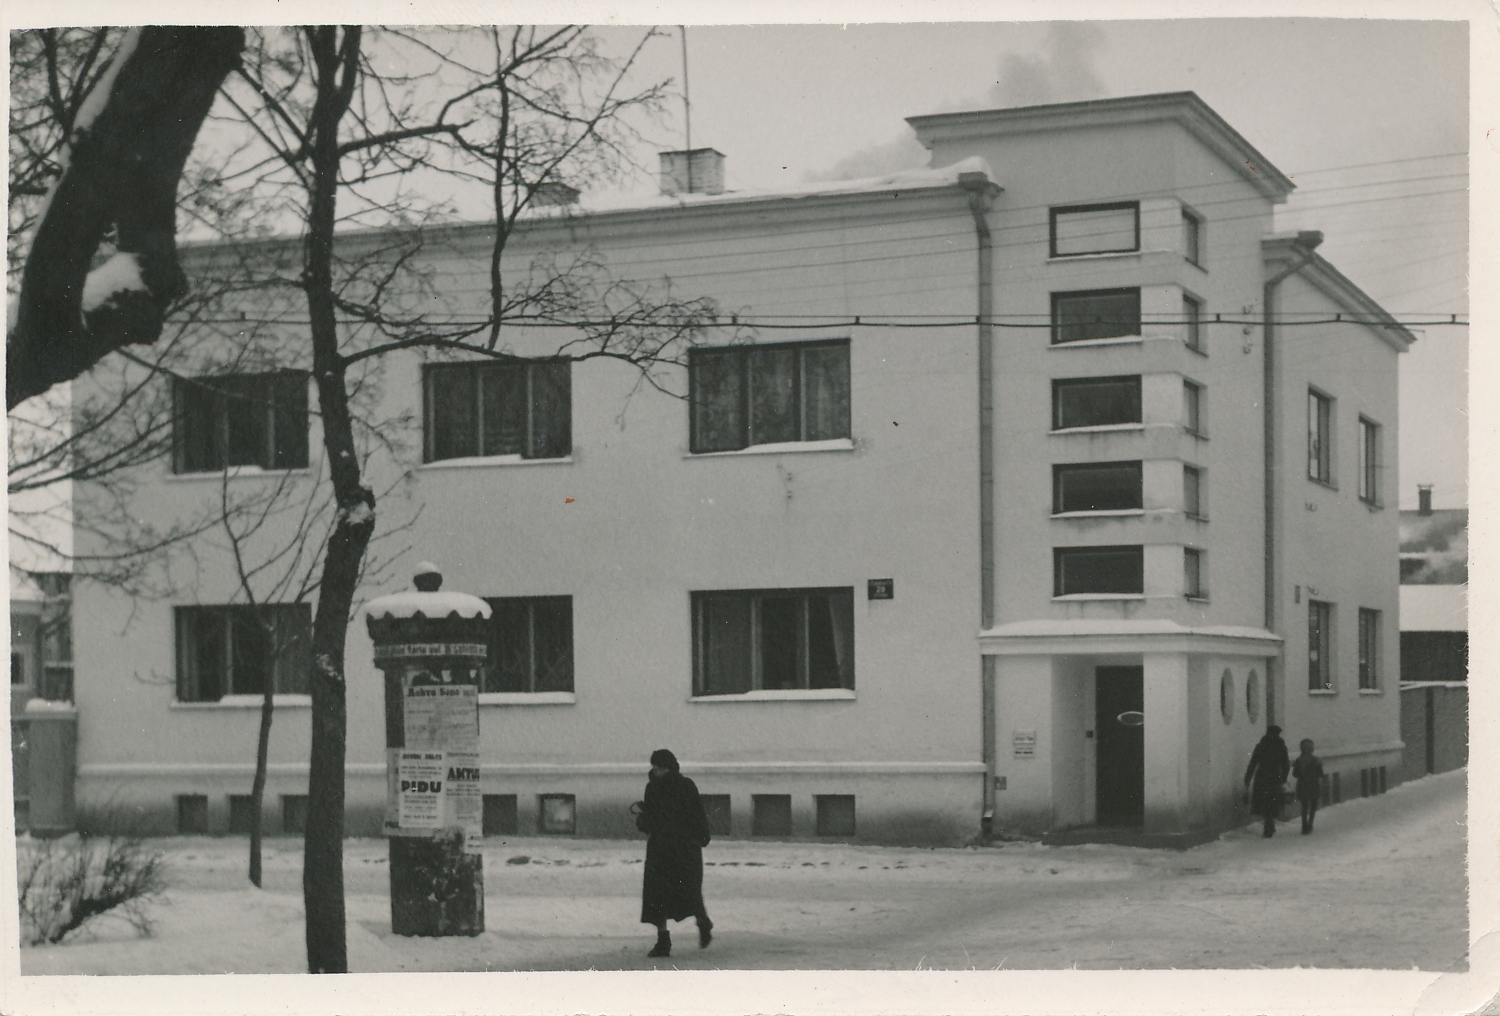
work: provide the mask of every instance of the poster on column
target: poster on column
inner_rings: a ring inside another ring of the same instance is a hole
[[[447,771],[445,753],[440,751],[417,751],[403,750],[398,757],[398,824],[403,829],[438,829],[444,826],[444,785]]]
[[[403,681],[404,745],[413,748],[478,753],[478,687],[474,684],[453,682],[453,674],[447,670],[436,672],[420,669],[408,671]]]
[[[463,829],[466,852],[480,853],[482,834],[482,796],[480,780],[479,756],[477,752],[450,752],[446,752],[446,770],[444,782],[444,792],[446,804],[445,825]]]

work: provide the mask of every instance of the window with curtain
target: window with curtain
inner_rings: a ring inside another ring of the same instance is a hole
[[[428,365],[425,371],[426,423],[425,460],[430,462],[456,458],[512,456],[528,459],[564,458],[571,453],[571,363],[564,360],[544,360],[519,363],[472,362]]]
[[[232,695],[263,695],[269,681],[274,694],[306,694],[311,660],[312,616],[309,604],[276,604],[268,605],[197,606],[176,608],[177,666],[177,698],[183,702],[213,702]]]
[[[840,340],[695,349],[690,352],[690,447],[694,453],[736,450],[756,445],[846,438],[851,437],[849,341]]]
[[[741,694],[761,690],[853,689],[854,683],[853,589],[843,588],[695,592],[692,596],[695,674],[695,695]]]

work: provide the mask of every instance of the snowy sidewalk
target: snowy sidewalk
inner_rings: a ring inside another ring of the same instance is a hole
[[[757,968],[969,969],[1334,967],[1443,970],[1462,965],[1467,943],[1464,818],[1465,774],[1460,770],[1401,786],[1380,797],[1352,801],[1321,811],[1315,835],[1301,837],[1294,822],[1267,841],[1251,826],[1184,853],[1100,845],[1058,847],[1016,843],[987,849],[915,849],[749,841],[716,842],[706,850],[705,898],[716,925],[713,946],[700,952],[691,921],[677,926],[670,961],[647,960],[654,933],[637,921],[644,842],[529,838],[485,842],[486,933],[475,938],[405,939],[390,934],[386,845],[382,840],[350,840],[345,847],[350,968],[358,972],[544,969]],[[304,969],[299,840],[267,840],[264,891],[248,886],[244,839],[185,838],[156,841],[166,854],[169,900],[154,909],[159,931],[147,940],[108,916],[61,945],[22,950],[23,974],[299,972]]]

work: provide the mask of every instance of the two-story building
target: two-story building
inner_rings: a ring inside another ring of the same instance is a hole
[[[624,210],[550,209],[527,220],[506,249],[514,270],[583,250],[623,281],[671,280],[674,296],[713,298],[722,314],[678,367],[660,366],[647,385],[636,366],[606,357],[571,361],[557,329],[506,327],[507,363],[409,349],[384,357],[363,398],[385,435],[368,465],[383,527],[409,521],[392,572],[430,558],[454,588],[491,600],[493,633],[480,710],[487,831],[627,836],[651,749],[671,746],[702,791],[719,834],[958,844],[986,833],[1052,834],[1120,828],[1167,840],[1208,836],[1236,821],[1244,761],[1268,722],[1316,740],[1328,769],[1378,781],[1399,756],[1395,477],[1397,356],[1413,337],[1314,251],[1319,235],[1276,236],[1272,214],[1293,183],[1191,92],[912,118],[935,168],[775,195],[722,192],[722,156],[709,149],[663,156],[664,196]],[[235,829],[244,822],[260,694],[269,680],[278,692],[268,791],[272,828],[298,829],[305,807],[310,708],[294,646],[311,613],[305,603],[246,608],[223,542],[205,541],[179,568],[172,602],[138,602],[83,583],[75,591],[80,796],[129,803],[184,831]],[[318,489],[321,432],[296,353],[269,369],[177,385],[179,442],[136,493],[139,516],[164,519],[236,491]],[[348,642],[348,814],[351,833],[376,831],[385,794],[381,684],[358,620]],[[455,314],[483,312],[491,227],[449,226],[421,257]],[[290,508],[255,536],[268,548],[297,524]],[[347,251],[380,248],[380,234],[343,238]]]

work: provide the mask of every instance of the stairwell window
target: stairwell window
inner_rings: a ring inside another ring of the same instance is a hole
[[[1139,288],[1118,289],[1060,292],[1051,294],[1053,344],[1127,336],[1141,335],[1141,305]]]
[[[1308,658],[1308,687],[1311,692],[1335,691],[1333,671],[1332,648],[1333,604],[1310,599],[1308,622],[1309,641]]]
[[[518,363],[475,362],[427,365],[424,372],[425,426],[424,461],[431,462],[458,458],[511,456],[520,459],[563,458],[571,454],[571,363],[564,360],[541,360]]]
[[[690,350],[690,448],[695,453],[738,450],[757,445],[831,440],[851,437],[849,340],[832,341],[748,345]]]
[[[1050,210],[1050,256],[1054,258],[1090,254],[1132,252],[1140,250],[1139,202],[1116,202],[1102,204],[1055,207]]]
[[[307,604],[254,605],[177,607],[175,612],[177,655],[177,699],[182,702],[213,703],[229,695],[263,695],[268,683],[275,694],[306,694],[311,660],[311,607]]]
[[[754,691],[854,688],[853,591],[851,587],[831,588],[697,592],[692,594],[694,649],[694,694],[701,696],[742,694]]]
[[[1327,484],[1333,483],[1332,458],[1333,428],[1333,399],[1313,389],[1308,390],[1308,478]]]
[[[282,371],[269,373],[222,375],[173,379],[173,472],[180,474],[218,471],[229,467],[250,466],[278,470],[307,468],[308,462],[308,430],[307,373],[300,371]]]

